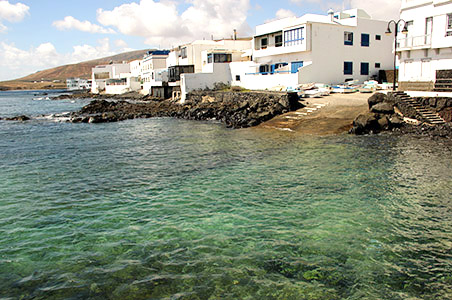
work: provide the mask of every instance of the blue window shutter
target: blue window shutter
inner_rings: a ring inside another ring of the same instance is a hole
[[[363,34],[365,33],[361,34],[361,46],[365,47],[369,47],[370,43],[370,35],[368,34]]]
[[[344,75],[352,75],[353,73],[353,62],[344,62]]]
[[[299,68],[303,67],[303,61],[298,61],[300,62],[292,62],[291,65],[291,73],[297,73]]]
[[[369,75],[369,63],[363,62],[361,64],[361,75]]]

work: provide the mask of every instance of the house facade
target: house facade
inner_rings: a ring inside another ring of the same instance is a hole
[[[452,85],[442,83],[441,79],[441,71],[448,71],[452,70],[452,0],[402,0],[400,16],[406,23],[408,30],[407,34],[399,33],[398,41],[398,53],[400,63],[399,70],[399,88],[403,90],[431,90],[435,89],[452,91]]]
[[[203,67],[207,66],[207,57],[203,57],[203,51],[219,50],[224,52],[231,51],[244,51],[251,48],[251,38],[245,38],[247,39],[214,40],[200,40],[192,42],[192,43],[179,46],[170,51],[167,61],[169,82],[173,85],[180,86],[180,74],[199,73],[203,72]]]
[[[163,83],[168,81],[167,74],[166,62],[168,55],[170,51],[166,50],[156,50],[147,52],[142,61],[141,81],[142,83],[142,94],[152,94],[152,87],[162,87]]]
[[[71,91],[86,90],[91,90],[92,85],[92,81],[88,79],[74,78],[67,78],[66,81],[67,90]]]
[[[128,87],[122,85],[127,84],[127,80],[124,79],[132,77],[131,74],[130,63],[123,63],[119,64],[115,64],[103,65],[97,66],[92,69],[92,85],[91,92],[94,93],[101,93],[101,92],[117,94],[119,90],[120,91],[124,91]]]
[[[384,35],[387,25],[386,21],[374,20],[364,10],[354,9],[335,13],[329,10],[328,15],[307,14],[299,18],[293,17],[267,23],[256,27],[256,33],[253,40],[253,63],[246,65],[235,64],[232,68],[233,85],[239,85],[251,89],[265,89],[277,86],[294,87],[299,84],[315,82],[319,83],[336,84],[352,80],[363,81],[376,78],[380,70],[391,69],[393,60],[392,47],[393,39]]]

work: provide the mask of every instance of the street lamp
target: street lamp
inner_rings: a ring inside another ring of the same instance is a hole
[[[388,36],[392,34],[390,27],[391,24],[393,23],[395,26],[395,34],[394,53],[394,72],[393,87],[393,91],[397,90],[396,89],[396,65],[397,45],[397,37],[398,33],[399,23],[402,22],[404,23],[404,26],[401,32],[404,34],[406,34],[408,33],[408,29],[406,21],[402,20],[404,19],[399,19],[397,22],[393,20],[389,21],[388,24],[387,31],[384,33]]]

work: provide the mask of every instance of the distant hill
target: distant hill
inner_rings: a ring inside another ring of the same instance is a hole
[[[146,52],[151,50],[140,50],[123,53],[117,55],[83,62],[75,64],[61,66],[37,72],[19,79],[8,81],[0,82],[0,90],[23,89],[35,89],[58,88],[64,88],[66,79],[72,77],[87,78],[91,78],[91,69],[96,66],[112,62],[116,63],[126,61],[128,62],[137,59],[141,59]]]

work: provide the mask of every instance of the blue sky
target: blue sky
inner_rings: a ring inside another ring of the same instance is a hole
[[[327,9],[339,10],[354,7],[366,9],[375,18],[384,19],[397,17],[401,0],[381,0],[371,2],[367,0],[291,0],[270,1],[238,0],[93,0],[62,1],[47,0],[0,0],[0,67],[0,80],[14,79],[41,70],[69,63],[73,63],[110,55],[126,51],[159,47],[166,48],[197,39],[210,38],[221,38],[230,36],[233,29],[237,29],[240,36],[249,36],[253,34],[255,26],[270,20],[294,15],[299,16],[308,13],[326,14]]]

